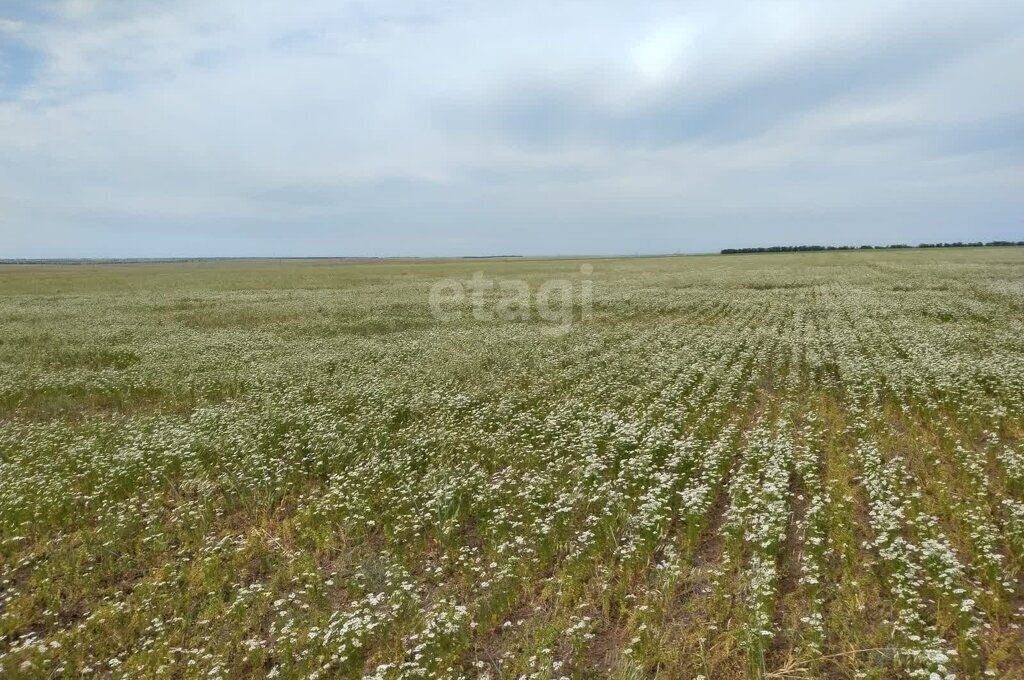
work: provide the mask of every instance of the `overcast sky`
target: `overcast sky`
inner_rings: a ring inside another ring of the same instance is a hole
[[[615,254],[704,251],[736,246],[808,243],[850,244],[1024,238],[1024,2],[698,2],[394,0],[341,1],[3,0],[0,4],[0,257],[555,254]]]

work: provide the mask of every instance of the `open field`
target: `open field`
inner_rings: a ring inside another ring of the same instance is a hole
[[[239,262],[105,266],[0,266],[0,673],[1,677],[281,677],[775,678],[1024,677],[1024,248],[631,259],[347,263]],[[461,320],[438,320],[427,299],[434,282],[481,272],[496,280],[522,279],[535,292],[549,279],[570,279],[572,322],[475,320],[465,299]]]

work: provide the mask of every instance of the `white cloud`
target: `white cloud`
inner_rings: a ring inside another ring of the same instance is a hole
[[[696,28],[685,22],[669,22],[658,26],[633,49],[633,59],[638,71],[649,80],[659,81],[671,73],[677,73],[682,70],[682,62],[686,51],[694,43]]]
[[[296,242],[338,252],[357,246],[369,254],[391,253],[472,252],[490,247],[526,253],[594,249],[607,252],[710,248],[745,240],[805,240],[798,226],[865,219],[864,235],[879,232],[902,239],[955,236],[1006,236],[1020,213],[1021,145],[1007,138],[1008,151],[977,131],[994,119],[1010,133],[1024,110],[1019,64],[1024,58],[1024,12],[1013,3],[730,3],[556,3],[308,2],[293,6],[262,0],[241,4],[212,2],[60,3],[44,18],[7,16],[0,27],[17,24],[19,41],[40,56],[27,81],[0,103],[0,255],[47,255],[55,245],[121,254],[255,254],[241,235],[256,229],[261,247],[295,255]],[[976,153],[938,148],[944,132],[979,141]],[[722,229],[693,228],[703,220],[719,220]]]

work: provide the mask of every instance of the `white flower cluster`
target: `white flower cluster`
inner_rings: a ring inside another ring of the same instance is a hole
[[[792,257],[608,261],[605,285],[595,286],[593,320],[554,337],[529,323],[436,323],[423,303],[431,274],[460,263],[410,265],[302,266],[153,270],[159,289],[124,268],[107,288],[90,268],[52,273],[78,283],[60,294],[4,289],[0,311],[0,677],[548,678],[581,677],[1016,677],[1024,672],[1020,649],[1024,512],[1024,330],[1018,256],[978,252],[975,261],[850,254],[844,267]],[[546,275],[553,262],[500,263]]]

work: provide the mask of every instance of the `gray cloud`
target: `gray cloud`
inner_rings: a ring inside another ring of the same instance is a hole
[[[288,8],[261,0],[237,6],[197,1],[111,3],[70,0],[51,3],[4,3],[0,19],[0,256],[97,255],[346,255],[693,251],[747,244],[1024,238],[1024,73],[1024,7],[1012,2],[950,3],[635,3],[594,2],[481,4],[458,0],[423,5],[399,0],[341,3],[319,0]]]
[[[626,107],[606,106],[601,100],[602,90],[616,73],[591,74],[569,82],[553,80],[502,84],[492,99],[468,110],[458,101],[439,115],[440,120],[493,129],[517,143],[540,147],[589,141],[610,144],[636,144],[658,147],[693,140],[729,142],[766,133],[782,121],[830,101],[847,97],[879,97],[978,47],[1013,33],[1005,27],[973,22],[967,25],[943,26],[914,34],[883,35],[883,39],[825,49],[815,53],[797,55],[768,73],[755,73],[751,79],[726,89],[701,94],[686,77],[671,80],[655,94]]]

